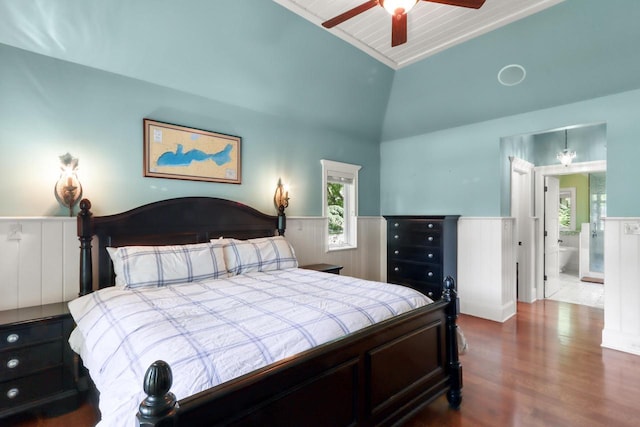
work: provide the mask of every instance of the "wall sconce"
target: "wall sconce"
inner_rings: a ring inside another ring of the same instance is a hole
[[[279,235],[284,235],[284,233],[286,226],[285,208],[287,208],[289,204],[289,198],[288,191],[282,183],[281,179],[279,179],[274,195],[274,204],[278,212],[278,229]]]
[[[567,134],[567,129],[565,129],[565,149],[557,154],[557,159],[565,166],[567,166],[571,164],[573,160],[576,156],[576,152],[574,151],[569,151],[567,145],[567,139],[568,141]]]
[[[69,216],[73,216],[73,208],[74,206],[82,196],[82,188],[77,175],[78,159],[73,157],[68,152],[64,155],[60,156],[60,162],[61,174],[54,188],[54,192],[57,200],[64,206],[69,208]]]

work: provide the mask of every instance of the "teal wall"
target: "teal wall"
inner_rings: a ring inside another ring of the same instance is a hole
[[[584,123],[605,123],[607,144],[607,212],[610,217],[640,216],[640,198],[629,196],[637,193],[636,183],[640,181],[638,162],[640,158],[640,145],[637,141],[640,130],[640,89],[618,94],[532,112],[400,139],[385,141],[381,144],[381,213],[386,214],[459,214],[469,216],[501,216],[501,181],[502,171],[500,140],[505,136],[534,133]]]
[[[361,164],[359,209],[361,215],[377,215],[379,211],[379,172],[380,164],[378,142],[366,125],[370,119],[377,125],[376,116],[354,124],[363,131],[328,126],[323,123],[327,115],[340,113],[342,107],[333,105],[329,96],[313,106],[320,111],[332,110],[316,122],[311,120],[312,112],[300,113],[295,119],[278,112],[274,113],[258,99],[252,109],[213,100],[177,90],[35,54],[0,44],[0,165],[3,178],[0,184],[0,216],[30,216],[67,215],[53,196],[53,187],[59,175],[58,156],[69,152],[80,160],[80,176],[84,189],[84,197],[91,199],[96,214],[115,213],[144,203],[172,197],[196,195],[228,198],[246,203],[266,212],[274,212],[272,197],[278,177],[290,185],[290,215],[321,215],[321,158]],[[242,137],[242,185],[236,185],[142,177],[142,118],[148,118]],[[320,84],[346,85],[341,81],[320,80],[312,76]],[[352,96],[358,98],[365,89],[351,88]],[[389,90],[382,81],[380,90],[383,94]],[[309,101],[300,100],[300,105],[309,109]],[[236,85],[243,85],[239,76]]]
[[[501,153],[501,216],[510,216],[510,184],[511,176],[510,157],[516,157],[527,161],[535,166],[558,165],[557,154],[565,148],[565,130],[552,130],[530,134],[502,137],[500,141]],[[575,163],[606,160],[606,124],[594,124],[582,125],[569,129],[567,133],[567,147],[571,150],[576,151]]]

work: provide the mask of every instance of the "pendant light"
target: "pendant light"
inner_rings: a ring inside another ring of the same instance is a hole
[[[568,145],[567,129],[565,129],[565,145],[564,150],[558,153],[557,155],[557,159],[565,166],[567,166],[571,164],[573,160],[576,156],[576,152],[568,150]]]

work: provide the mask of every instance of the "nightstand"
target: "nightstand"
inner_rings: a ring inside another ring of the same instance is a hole
[[[39,411],[57,414],[75,409],[78,405],[79,393],[76,384],[76,359],[67,342],[74,324],[65,302],[38,306],[4,311],[0,311],[0,419],[13,414],[26,411]]]
[[[300,268],[318,271],[335,274],[340,274],[340,271],[343,267],[344,266],[321,263],[319,264],[314,264],[301,266]]]

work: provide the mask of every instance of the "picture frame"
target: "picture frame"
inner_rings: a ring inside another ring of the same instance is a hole
[[[241,184],[241,137],[234,136],[162,122],[144,118],[143,123],[143,168],[145,177],[150,177],[237,184]]]

